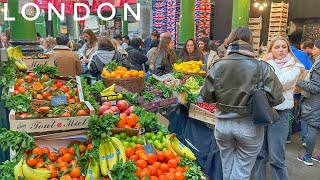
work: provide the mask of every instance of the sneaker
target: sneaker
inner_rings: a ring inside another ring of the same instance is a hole
[[[302,146],[305,147],[306,147],[306,143],[302,143]]]
[[[298,155],[297,159],[302,162],[306,165],[311,166],[313,166],[313,163],[311,158],[306,156],[307,155],[301,154],[299,155]]]
[[[286,143],[287,144],[291,144],[293,142],[291,140],[287,140]]]
[[[315,156],[311,157],[311,159],[320,163],[320,153]]]

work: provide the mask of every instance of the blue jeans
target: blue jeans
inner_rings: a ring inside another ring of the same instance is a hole
[[[288,117],[289,111],[285,110],[283,111],[278,111],[280,118],[276,123],[269,125],[265,127],[265,131],[264,142],[260,152],[257,157],[254,169],[255,174],[254,175],[256,180],[266,180],[266,165],[269,161],[271,167],[272,177],[273,180],[288,180],[288,173],[285,158],[285,144],[289,129],[288,124]]]
[[[215,128],[215,135],[218,146],[219,146],[223,172],[223,180],[249,180],[251,172],[255,162],[257,155],[262,147],[264,133],[263,132],[263,126],[257,126],[252,123],[252,121],[246,120],[233,119],[231,120],[217,120]]]

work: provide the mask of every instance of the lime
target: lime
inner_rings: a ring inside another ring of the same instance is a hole
[[[168,149],[165,148],[164,147],[162,151],[164,152]]]
[[[153,145],[155,146],[160,143],[160,144],[162,143],[158,140],[154,140],[156,141],[153,141]]]
[[[120,140],[121,138],[119,134],[114,134],[114,138],[115,137]]]
[[[151,134],[151,137],[157,135],[153,132],[149,133]]]
[[[158,131],[157,134],[157,135],[162,136],[163,136],[163,132],[162,131]]]
[[[123,142],[123,146],[126,148],[130,146],[130,143],[128,142]]]
[[[162,146],[165,147],[166,147],[166,143],[164,142],[162,142]]]
[[[150,132],[146,132],[148,133],[144,133],[146,134],[144,135],[147,139],[151,139],[151,135],[152,136]]]
[[[122,144],[123,143],[127,141],[125,139],[121,139]]]
[[[138,139],[138,137],[136,136],[132,136],[131,139],[131,141],[136,143]]]
[[[147,144],[153,144],[153,141],[150,139],[148,139],[147,142]]]
[[[127,136],[125,140],[128,142],[131,142],[131,140],[132,142],[131,137]]]
[[[136,145],[136,143],[134,142],[130,142],[130,146],[133,147],[137,146]]]
[[[126,133],[123,132],[119,134],[121,139],[126,139],[127,136]]]
[[[162,141],[162,136],[158,135],[156,135],[156,139],[160,141]]]
[[[156,139],[157,141],[157,136],[155,135],[154,134],[151,138],[151,140],[155,141]]]
[[[161,151],[162,149],[163,151],[163,145],[160,143],[159,143],[155,145],[157,149]]]
[[[138,139],[136,142],[138,144],[139,144],[143,145],[144,143],[143,139],[139,138]]]
[[[162,142],[166,142],[166,138],[164,136],[162,139]]]

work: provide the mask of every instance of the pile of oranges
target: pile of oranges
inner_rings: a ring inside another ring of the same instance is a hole
[[[42,148],[38,146],[34,149],[28,155],[27,162],[26,160],[28,166],[39,169],[43,168],[51,171],[51,176],[50,180],[56,180],[60,179],[69,180],[84,180],[85,172],[81,172],[80,167],[78,163],[74,158],[77,156],[75,150],[75,145],[78,146],[80,155],[83,155],[88,149],[88,151],[92,149],[92,144],[85,145],[78,142],[74,142],[68,146],[70,148],[61,148],[56,152],[50,152],[50,150],[47,146]],[[64,175],[59,177],[59,173]]]
[[[126,67],[118,66],[117,67],[115,71],[114,69],[114,71],[110,73],[107,69],[104,68],[102,72],[102,76],[104,77],[111,78],[123,78],[123,79],[127,78],[136,77],[140,77],[145,75],[145,72],[143,71],[132,70],[128,70]]]
[[[134,128],[138,129],[139,127],[138,120],[138,116],[135,114],[130,114],[128,117],[126,114],[122,113],[120,116],[120,120],[116,125],[117,128],[127,128],[129,129]]]
[[[135,173],[137,177],[141,180],[149,179],[152,180],[172,180],[170,179],[179,180],[185,180],[184,172],[186,172],[189,168],[188,166],[184,167],[179,166],[178,164],[180,161],[180,157],[174,155],[173,151],[167,150],[165,152],[159,151],[156,155],[152,153],[148,154],[144,151],[143,146],[138,143],[134,148],[129,146],[126,150],[126,155],[128,160],[132,160],[136,161],[136,165],[138,169]]]

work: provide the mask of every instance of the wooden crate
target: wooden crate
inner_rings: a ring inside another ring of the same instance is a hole
[[[276,13],[281,12],[288,13],[288,8],[284,7],[276,7],[271,9],[271,13]]]
[[[40,65],[55,66],[54,64],[54,60],[53,55],[49,55],[51,56],[47,59],[36,59],[24,58],[23,60],[26,64],[27,65],[27,69],[28,71],[32,71],[36,66],[36,65]]]
[[[287,23],[283,22],[273,22],[268,25],[271,27],[280,27],[278,26],[283,27],[287,27]]]
[[[283,27],[279,26],[277,27],[269,27],[269,32],[273,32],[271,31],[276,32],[286,32],[286,27]]]
[[[270,17],[276,18],[275,17],[287,18],[288,17],[288,13],[280,12],[271,12],[270,15]]]
[[[249,24],[260,24],[262,22],[262,18],[261,17],[259,18],[249,18]]]
[[[254,25],[250,25],[249,23],[248,28],[251,30],[261,30],[262,28],[261,24]]]
[[[212,113],[204,109],[199,107],[194,104],[190,104],[189,113],[189,117],[190,117],[197,120],[210,124],[215,125],[216,118],[214,114],[215,113]]]
[[[273,3],[272,1],[271,5],[271,9],[274,8],[288,8],[288,4],[286,3],[281,2],[283,3]]]
[[[25,131],[29,133],[39,132],[60,131],[75,129],[79,129],[88,128],[88,121],[90,116],[89,115],[83,116],[64,117],[50,118],[27,119],[20,119],[16,117],[16,112],[15,110],[11,110],[9,115],[10,129],[12,130],[21,131]],[[95,115],[95,111],[94,109],[89,102],[86,101],[85,103],[90,111],[90,115]]]
[[[253,38],[254,37],[259,37],[260,39],[261,32],[259,31],[252,31]]]
[[[279,17],[270,17],[269,23],[270,21],[269,25],[271,23],[283,22],[286,23],[287,22],[287,18]]]

